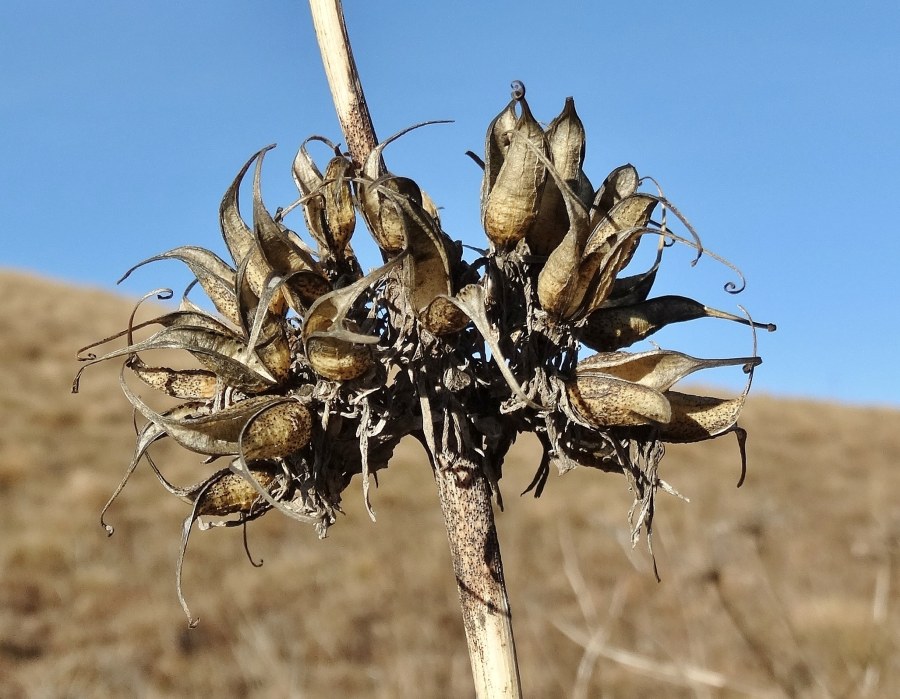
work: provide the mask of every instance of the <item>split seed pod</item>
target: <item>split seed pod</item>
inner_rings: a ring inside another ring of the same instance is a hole
[[[369,290],[380,278],[401,261],[402,257],[397,257],[349,286],[333,291],[319,298],[308,310],[303,321],[302,338],[307,359],[313,370],[322,377],[337,381],[347,381],[355,379],[366,373],[375,363],[372,346],[380,342],[378,337],[360,333],[359,328],[346,318],[348,313],[361,294]]]
[[[546,157],[547,143],[542,128],[532,114],[524,96],[519,102],[521,113],[512,129],[508,148],[503,153],[502,146],[492,153],[490,144],[496,126],[506,120],[505,111],[493,122],[488,132],[488,143],[482,192],[482,223],[488,237],[495,248],[502,251],[509,250],[525,237],[536,218],[546,175],[544,166],[535,151]],[[497,151],[501,152],[501,163],[495,163]]]
[[[438,218],[437,209],[430,197],[411,179],[396,176],[386,170],[383,158],[383,151],[390,144],[411,131],[427,125],[452,123],[446,120],[435,120],[416,124],[401,130],[378,144],[367,157],[362,169],[362,176],[356,182],[356,187],[358,203],[369,230],[379,247],[386,256],[391,257],[403,251],[407,245],[406,232],[407,222],[404,214],[393,205],[382,187],[408,198],[423,207],[436,221]],[[377,181],[381,186],[372,186]]]
[[[561,113],[549,124],[546,133],[550,159],[559,174],[571,187],[584,206],[590,206],[594,196],[592,185],[582,169],[585,156],[585,132],[583,124],[577,114],[573,98],[568,97]],[[559,244],[568,230],[568,216],[561,192],[552,176],[545,183],[536,220],[526,235],[531,254],[548,256]]]
[[[379,183],[374,183],[370,186],[386,196],[385,206],[394,206],[402,218],[408,255],[404,258],[402,276],[409,303],[421,323],[434,335],[444,335],[459,331],[468,323],[469,317],[444,297],[454,295],[449,247],[452,243],[440,227],[438,223],[420,203],[384,187]],[[409,188],[409,185],[399,185],[400,189]]]

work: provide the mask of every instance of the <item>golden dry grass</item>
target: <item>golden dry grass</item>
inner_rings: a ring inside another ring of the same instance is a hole
[[[121,297],[0,271],[0,357],[0,531],[0,697],[253,696],[465,697],[473,695],[461,623],[433,481],[418,444],[406,444],[372,496],[379,523],[367,519],[357,483],[345,495],[346,514],[323,542],[310,529],[272,513],[249,528],[251,551],[266,562],[257,570],[244,557],[239,529],[194,532],[185,570],[185,592],[201,625],[190,631],[175,597],[174,568],[184,504],[164,492],[148,470],[140,469],[108,516],[117,532],[107,539],[97,514],[127,465],[132,449],[131,416],[117,386],[117,367],[104,365],[85,375],[80,396],[69,394],[75,348],[122,328],[131,305]],[[732,438],[669,450],[660,474],[692,501],[660,496],[654,543],[663,582],[655,583],[644,546],[630,550],[625,516],[631,501],[624,479],[586,470],[551,478],[543,498],[518,497],[536,467],[536,443],[523,438],[507,463],[503,482],[506,510],[498,519],[526,696],[900,696],[900,568],[897,564],[900,535],[900,412],[754,396],[742,422],[750,432],[748,481],[737,491],[738,453]],[[162,442],[154,448],[157,460],[188,482],[200,461]]]

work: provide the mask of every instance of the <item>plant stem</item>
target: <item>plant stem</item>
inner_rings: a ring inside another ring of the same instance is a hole
[[[514,699],[522,696],[510,612],[489,488],[482,472],[479,468],[471,471],[459,471],[452,469],[436,469],[435,473],[442,510],[447,530],[477,695],[481,699],[495,698]]]
[[[477,695],[481,699],[519,699],[521,691],[509,606],[491,500],[491,493],[481,468],[475,465],[469,470],[435,468],[435,476],[448,535]],[[351,156],[358,163],[363,163],[376,145],[377,141],[350,46],[340,0],[310,0],[314,25],[334,103]]]
[[[353,56],[347,32],[340,0],[309,0],[314,26],[335,108],[352,158],[359,164],[364,163],[367,157],[377,144],[377,140]]]

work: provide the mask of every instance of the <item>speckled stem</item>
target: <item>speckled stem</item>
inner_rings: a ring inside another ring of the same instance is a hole
[[[442,510],[445,519],[477,695],[479,699],[515,699],[522,696],[509,605],[489,489],[481,469],[463,471],[437,470],[436,477]]]
[[[334,104],[351,157],[359,164],[363,163],[378,143],[353,56],[347,32],[340,0],[309,0],[314,26]]]
[[[476,466],[470,471],[437,470],[436,478],[442,510],[447,528],[452,560],[459,593],[477,697],[481,699],[519,699],[521,692],[509,607],[489,489],[481,469]],[[358,163],[363,163],[377,144],[377,140],[349,43],[340,0],[310,0],[313,21],[334,103],[351,156]]]

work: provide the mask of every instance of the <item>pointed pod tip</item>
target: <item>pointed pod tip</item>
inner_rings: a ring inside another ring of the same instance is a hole
[[[512,91],[511,94],[512,99],[516,100],[520,100],[524,99],[526,91],[525,85],[522,81],[518,80],[513,80],[510,85]]]

